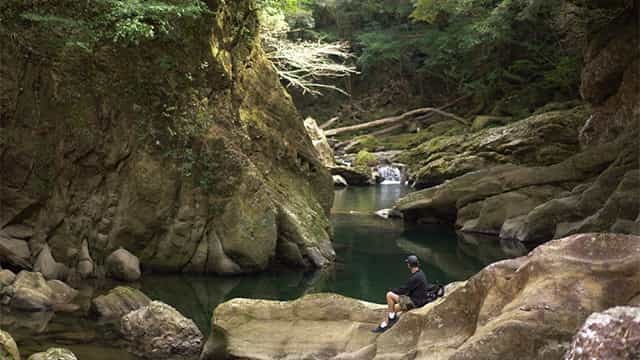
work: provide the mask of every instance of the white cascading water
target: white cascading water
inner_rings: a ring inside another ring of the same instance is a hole
[[[400,184],[403,179],[403,175],[401,170],[397,167],[389,165],[379,165],[376,170],[384,180],[381,184]]]

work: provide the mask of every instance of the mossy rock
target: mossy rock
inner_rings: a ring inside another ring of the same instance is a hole
[[[485,115],[481,115],[475,117],[472,123],[472,130],[476,131],[479,130],[490,127],[495,127],[505,125],[509,123],[513,119],[510,117],[504,117]]]
[[[567,110],[547,112],[502,126],[485,128],[476,132],[450,136],[444,135],[433,138],[412,149],[406,151],[397,156],[395,160],[407,164],[409,168],[409,176],[415,183],[417,187],[433,186],[466,173],[492,166],[507,163],[537,166],[549,165],[560,162],[579,151],[578,132],[590,115],[590,108],[586,105]]]

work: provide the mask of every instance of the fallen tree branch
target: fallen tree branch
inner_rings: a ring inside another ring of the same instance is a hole
[[[454,119],[469,128],[470,123],[466,120],[456,115],[437,108],[426,107],[424,108],[415,109],[397,116],[389,117],[371,121],[365,123],[328,130],[324,131],[326,136],[334,136],[339,134],[361,130],[376,127],[398,123],[412,118],[421,117],[431,113],[435,113],[447,118]]]
[[[387,134],[402,128],[408,124],[402,122],[370,133],[369,134],[361,135],[355,138],[337,143],[332,147],[336,150],[341,149],[344,151],[348,151],[357,145],[363,140],[368,137],[373,137]],[[470,96],[463,96],[438,108],[438,110],[442,111],[469,97]],[[416,118],[412,120],[420,122],[427,120],[433,116],[436,112],[430,112]]]
[[[365,135],[359,136],[353,139],[337,143],[334,147],[334,149],[341,149],[345,151],[351,150],[354,146],[358,145],[361,141],[369,137],[373,137],[382,135],[393,132],[406,126],[405,122],[400,124],[396,124],[391,126]]]
[[[322,128],[320,129],[325,129],[329,127],[339,120],[339,117],[334,117],[332,118],[318,127]]]

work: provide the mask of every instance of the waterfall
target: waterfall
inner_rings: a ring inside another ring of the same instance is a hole
[[[376,170],[383,180],[381,184],[398,184],[402,183],[403,179],[403,171],[398,166],[390,165],[381,165],[376,168]]]

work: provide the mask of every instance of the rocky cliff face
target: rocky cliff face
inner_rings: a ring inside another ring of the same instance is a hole
[[[490,234],[534,244],[576,233],[598,231],[640,234],[640,178],[639,167],[640,101],[640,49],[622,44],[638,43],[638,1],[622,1],[611,3],[583,1],[578,4],[597,14],[600,24],[590,29],[582,77],[581,94],[591,105],[589,112],[553,112],[537,116],[506,126],[480,132],[469,138],[463,136],[433,140],[422,146],[434,150],[415,165],[413,173],[418,182],[433,187],[411,194],[398,202],[397,207],[409,222],[453,222],[463,231]],[[553,129],[559,118],[575,126],[559,127],[548,133],[536,131],[536,137],[518,135],[517,130],[525,126],[541,129]],[[410,159],[420,152],[419,148],[408,153]],[[576,120],[572,123],[568,120],[571,116]]]
[[[138,256],[144,269],[224,274],[263,270],[275,260],[298,266],[323,266],[334,258],[326,215],[332,203],[332,181],[320,162],[299,116],[258,43],[255,2],[244,0],[231,2],[208,1],[208,13],[184,25],[177,38],[121,45],[108,41],[85,51],[52,42],[52,31],[19,15],[6,19],[0,30],[7,39],[0,54],[0,229],[0,262],[3,253],[11,255],[11,246],[26,240],[32,262],[46,243],[57,261],[75,268],[85,240],[92,258],[100,265],[109,253],[121,246]]]

